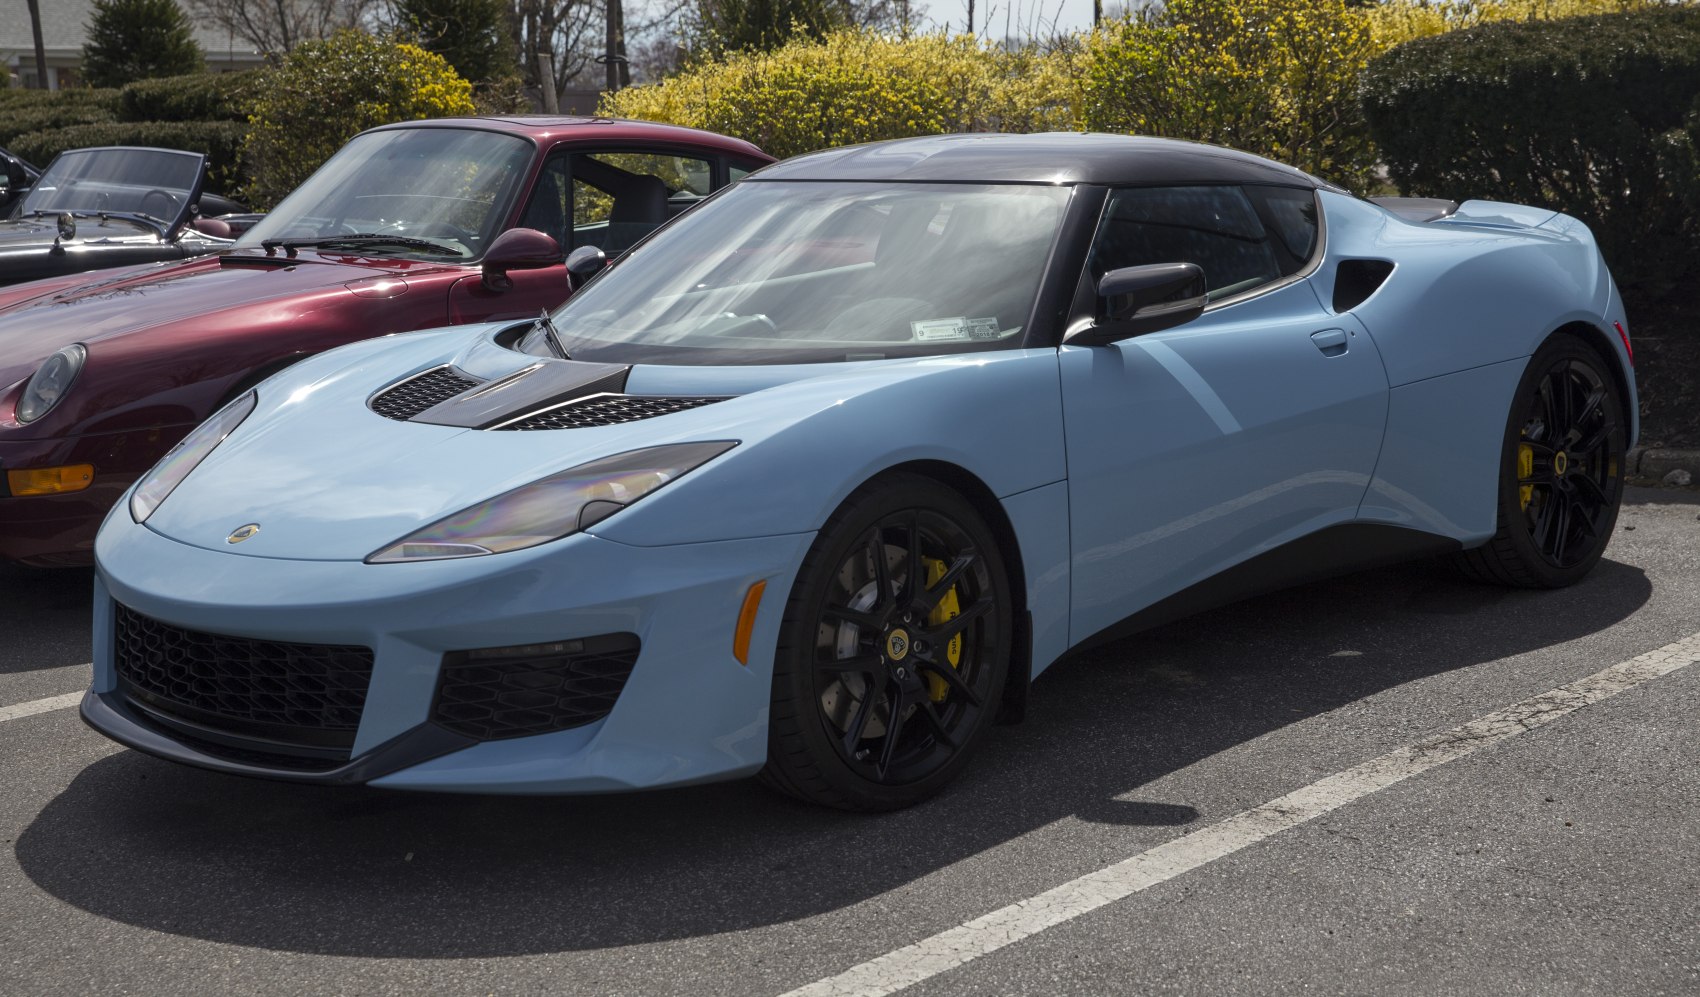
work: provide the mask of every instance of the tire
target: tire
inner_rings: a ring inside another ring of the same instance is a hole
[[[1576,336],[1560,332],[1547,340],[1531,360],[1519,384],[1507,422],[1498,485],[1498,529],[1489,544],[1457,554],[1456,563],[1468,577],[1484,582],[1519,588],[1559,588],[1578,583],[1600,559],[1610,539],[1622,499],[1624,459],[1627,435],[1625,406],[1615,378],[1598,351]]]
[[[1009,664],[1013,616],[1010,585],[995,537],[973,506],[957,493],[928,477],[895,473],[870,483],[846,500],[822,528],[801,567],[785,607],[775,659],[767,762],[760,779],[771,788],[809,802],[848,810],[881,811],[904,808],[932,796],[956,776],[983,741],[997,711]]]

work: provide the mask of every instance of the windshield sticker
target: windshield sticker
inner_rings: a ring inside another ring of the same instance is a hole
[[[975,318],[955,317],[953,318],[918,321],[911,322],[913,335],[917,341],[926,342],[984,340],[999,339],[999,325],[996,317]]]

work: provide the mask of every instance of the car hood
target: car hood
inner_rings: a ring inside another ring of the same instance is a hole
[[[408,377],[446,363],[491,380],[540,362],[493,345],[488,335],[502,326],[487,326],[472,349],[444,349],[467,341],[467,329],[412,334],[356,344],[305,361],[264,385],[257,409],[156,509],[146,526],[181,543],[248,556],[318,560],[359,560],[430,523],[539,478],[604,456],[671,443],[736,439],[739,453],[848,398],[958,362],[932,359],[772,367],[632,367],[625,389],[630,394],[704,394],[726,399],[691,410],[616,425],[528,432],[465,428],[384,418],[369,407],[369,398]],[[226,541],[236,528],[253,523],[260,531],[237,546]],[[690,476],[670,488],[688,488]]]
[[[97,354],[99,342],[174,326],[197,317],[234,308],[260,313],[270,312],[269,303],[404,268],[380,262],[338,257],[333,260],[307,254],[290,261],[238,253],[96,274],[69,286],[57,281],[51,294],[30,294],[30,284],[13,289],[0,306],[0,387],[32,373],[42,360],[63,346],[82,342]]]

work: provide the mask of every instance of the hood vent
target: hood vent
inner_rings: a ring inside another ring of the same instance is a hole
[[[483,383],[450,366],[442,366],[421,373],[396,384],[372,397],[368,404],[373,411],[390,419],[406,421],[442,402]]]
[[[725,400],[724,397],[650,396],[603,393],[574,400],[492,428],[499,430],[529,431],[586,428],[616,425],[688,410]]]

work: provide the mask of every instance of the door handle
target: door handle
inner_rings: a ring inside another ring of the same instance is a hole
[[[1328,329],[1312,333],[1310,338],[1324,356],[1333,357],[1345,354],[1348,349],[1348,333],[1342,329]]]

